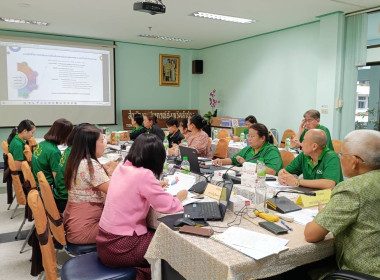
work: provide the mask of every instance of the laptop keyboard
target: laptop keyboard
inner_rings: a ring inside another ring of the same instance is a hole
[[[206,217],[216,217],[220,215],[220,213],[219,208],[217,204],[213,202],[203,202],[201,203],[202,207],[203,216]]]

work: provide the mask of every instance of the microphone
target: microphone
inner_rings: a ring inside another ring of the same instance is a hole
[[[222,177],[225,181],[228,177],[230,180],[229,174],[228,176],[228,171],[234,167],[235,167],[233,164],[232,166],[228,168],[224,174],[223,173]]]
[[[302,194],[310,196],[316,196],[316,193],[314,192],[296,191],[298,190],[283,190],[279,191],[272,197],[277,198],[279,193],[284,192],[289,193],[293,193]]]

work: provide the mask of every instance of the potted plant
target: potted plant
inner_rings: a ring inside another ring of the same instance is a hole
[[[202,116],[207,120],[207,124],[204,130],[210,137],[211,135],[211,118],[217,116],[217,109],[215,108],[217,103],[220,103],[220,100],[215,99],[216,90],[215,89],[209,93],[209,98],[211,109],[210,111],[209,111],[205,114]]]

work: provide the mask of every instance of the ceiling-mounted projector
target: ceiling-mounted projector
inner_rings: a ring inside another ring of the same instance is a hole
[[[155,1],[155,3],[152,1],[143,1],[141,2],[135,2],[133,8],[136,11],[144,12],[149,13],[152,15],[165,13],[166,9],[165,5],[161,2],[163,1]]]

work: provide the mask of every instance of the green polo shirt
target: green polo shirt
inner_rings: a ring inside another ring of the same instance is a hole
[[[331,150],[334,151],[334,148],[331,140],[331,136],[329,131],[327,127],[320,125],[316,128],[323,130],[326,134],[327,138],[326,147],[327,147]],[[305,129],[303,133],[302,133],[300,137],[300,141],[302,144],[304,137],[304,136],[308,130],[309,129]]]
[[[24,141],[16,134],[12,140],[9,145],[9,151],[12,155],[15,161],[22,161],[26,160],[26,159],[23,152],[24,151],[24,147],[26,143],[25,141]]]
[[[243,148],[239,153],[235,155],[231,158],[233,165],[242,166],[236,159],[237,156],[241,156],[248,162],[257,163],[258,158],[263,158],[266,166],[270,168],[276,170],[276,175],[281,168],[282,170],[283,164],[282,159],[278,148],[271,144],[266,142],[256,154],[251,146]]]
[[[246,128],[242,131],[245,135],[245,139],[247,139],[247,134],[249,133],[249,129]]]
[[[376,277],[380,277],[380,198],[380,170],[375,170],[350,178],[339,184],[333,189],[330,200],[324,208],[319,212],[314,221],[328,231],[332,232],[334,236],[334,243],[337,263],[340,269],[352,270],[372,275]]]
[[[53,194],[55,199],[66,200],[68,199],[68,193],[65,184],[65,171],[67,160],[70,154],[72,148],[71,146],[66,148],[61,157],[60,160],[59,164],[59,168],[54,181],[55,182],[53,190]]]
[[[56,144],[45,140],[37,145],[33,153],[32,162],[32,171],[35,178],[37,184],[38,184],[37,173],[42,170],[49,184],[53,184],[54,178],[52,172],[59,172],[59,164],[61,156],[61,153],[58,148]]]
[[[298,175],[303,174],[303,179],[309,180],[320,179],[329,179],[335,181],[337,185],[339,182],[343,181],[343,177],[339,158],[335,152],[326,147],[322,152],[315,164],[313,164],[310,156],[307,156],[302,152],[284,169],[290,173]]]

